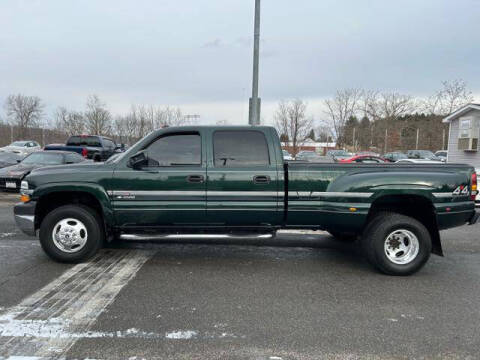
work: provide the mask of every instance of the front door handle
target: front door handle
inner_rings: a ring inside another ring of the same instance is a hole
[[[257,175],[253,177],[253,180],[254,184],[266,184],[270,183],[270,177],[265,175]]]
[[[203,183],[204,181],[204,176],[202,175],[191,175],[187,176],[187,182],[192,183]]]

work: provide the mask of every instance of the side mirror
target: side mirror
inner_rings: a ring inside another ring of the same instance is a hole
[[[23,160],[21,160],[17,159],[16,162],[19,163]]]
[[[139,169],[144,166],[148,164],[148,158],[145,152],[146,151],[140,151],[134,155],[129,159],[128,166],[134,169]]]

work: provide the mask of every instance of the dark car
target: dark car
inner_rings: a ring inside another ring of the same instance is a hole
[[[26,156],[21,154],[8,152],[0,152],[0,168],[8,167],[9,166],[14,165],[20,162]]]
[[[76,153],[61,151],[38,151],[29,155],[17,164],[0,169],[0,190],[8,190],[19,191],[22,179],[34,169],[46,166],[68,164],[78,163],[86,160],[82,156]]]
[[[426,150],[407,150],[407,155],[409,159],[422,159],[436,161],[441,161],[441,159],[435,155],[432,151]]]
[[[390,162],[395,162],[399,160],[406,159],[408,159],[408,156],[405,154],[401,152],[389,152],[391,153],[387,153],[382,157],[386,160]]]
[[[74,135],[67,139],[66,145],[52,144],[45,146],[44,150],[57,150],[75,152],[88,159],[92,159],[95,161],[104,161],[116,153],[125,151],[125,146],[122,144],[118,145],[111,139],[106,137],[94,135]]]
[[[334,162],[332,158],[328,156],[322,156],[312,151],[303,151],[299,153],[298,153],[296,157],[297,162],[298,161],[302,161],[320,163],[330,163]]]

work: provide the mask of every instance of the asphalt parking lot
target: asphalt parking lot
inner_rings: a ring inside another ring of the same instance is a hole
[[[339,244],[323,232],[317,235],[284,234],[273,240],[229,244],[213,241],[209,243],[119,243],[106,249],[89,262],[75,266],[55,263],[44,255],[37,240],[19,232],[14,225],[12,207],[17,195],[0,194],[0,358],[33,357],[39,358],[150,359],[369,359],[445,359],[480,359],[480,226],[466,226],[442,233],[446,258],[432,256],[427,266],[414,276],[403,278],[380,275],[361,258],[355,244]]]

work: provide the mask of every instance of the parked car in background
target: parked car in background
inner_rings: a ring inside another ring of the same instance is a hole
[[[408,150],[407,153],[407,157],[411,159],[423,159],[428,160],[441,161],[432,151],[426,150]]]
[[[382,158],[377,156],[369,155],[357,155],[350,158],[338,160],[340,161],[337,162],[342,163],[358,163],[371,164],[375,164],[386,163],[385,159]]]
[[[298,161],[302,161],[320,163],[332,163],[335,161],[329,156],[322,156],[312,151],[303,151],[299,153],[298,153],[296,157],[297,162]]]
[[[283,158],[284,160],[288,161],[293,160],[293,156],[287,151],[286,150],[282,150]]]
[[[0,152],[0,168],[3,168],[9,166],[14,165],[20,162],[26,156],[23,154],[14,153],[6,152]]]
[[[403,164],[407,163],[416,164],[435,164],[439,165],[444,164],[442,161],[438,160],[419,159],[414,159],[409,158],[405,159],[401,159],[395,162],[398,163],[403,163]]]
[[[81,154],[84,158],[91,159],[95,161],[104,161],[117,152],[124,152],[124,146],[118,145],[111,139],[106,137],[93,135],[77,135],[69,137],[65,145],[52,144],[45,146],[44,150],[56,150],[74,152]]]
[[[345,150],[341,150],[341,149],[339,150],[330,150],[327,152],[327,156],[329,156],[333,158],[333,159],[337,161],[343,159],[350,158],[352,155]]]
[[[35,151],[41,150],[41,146],[35,141],[27,140],[29,141],[16,141],[7,146],[0,148],[0,152],[9,152],[26,155],[31,153]]]
[[[37,151],[27,156],[17,164],[0,169],[0,190],[10,190],[19,191],[22,179],[34,169],[46,166],[78,163],[85,161],[85,158],[76,153],[60,151]]]
[[[401,152],[389,152],[391,153],[387,153],[382,157],[386,160],[390,162],[395,162],[402,159],[408,159],[408,156],[405,154]]]
[[[447,160],[447,151],[445,150],[440,150],[435,152],[435,156],[437,156],[441,161],[446,162]]]

